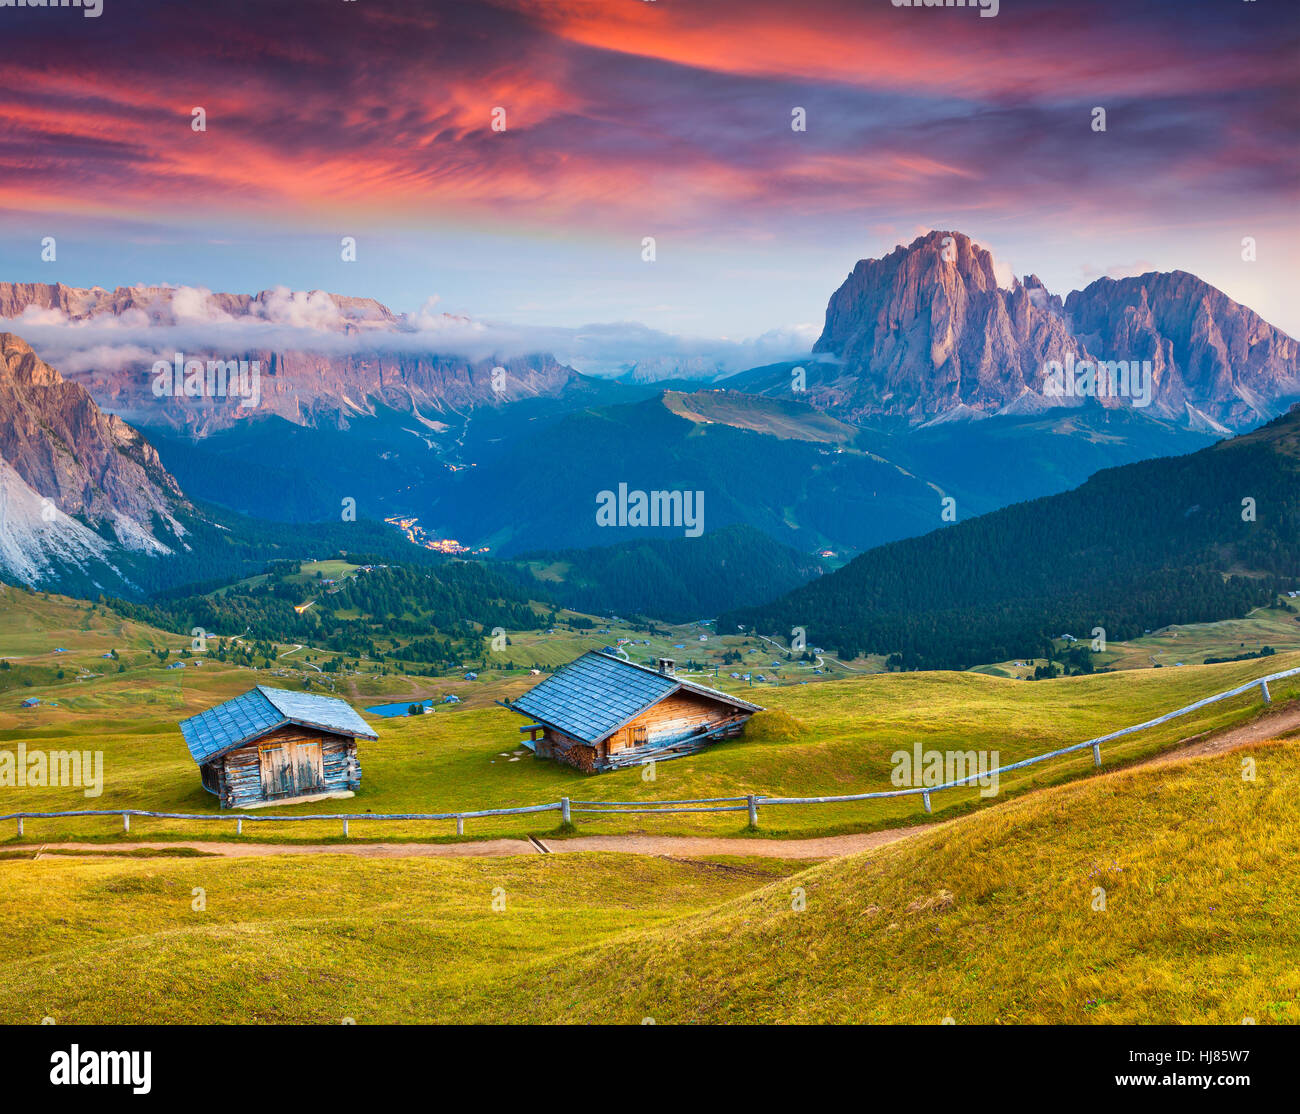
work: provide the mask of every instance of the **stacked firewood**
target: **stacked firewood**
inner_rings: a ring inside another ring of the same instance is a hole
[[[581,744],[575,744],[562,751],[557,751],[557,757],[585,773],[594,773],[596,769],[597,752],[595,748]]]

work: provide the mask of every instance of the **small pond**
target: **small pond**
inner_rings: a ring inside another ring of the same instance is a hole
[[[385,704],[368,707],[364,710],[370,713],[385,717],[403,717],[408,716],[410,707],[417,702],[413,701]],[[426,700],[422,702],[427,714],[435,706],[433,700]]]

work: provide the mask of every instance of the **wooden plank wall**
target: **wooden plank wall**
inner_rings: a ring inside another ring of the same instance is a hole
[[[607,765],[611,757],[661,740],[674,739],[689,735],[693,729],[711,726],[733,717],[738,712],[734,707],[698,694],[681,691],[659,702],[631,721],[596,749],[548,727],[536,754],[540,757],[552,757],[586,772],[593,772]],[[742,720],[728,735],[739,735],[743,728]],[[645,737],[638,741],[636,728],[644,728]]]
[[[236,807],[264,800],[261,777],[260,745],[273,742],[320,742],[322,751],[323,785],[319,792],[359,789],[361,772],[355,739],[290,725],[269,734],[254,742],[230,752],[212,764],[217,768],[216,789],[223,807]]]
[[[646,727],[646,743],[652,743],[662,739],[678,737],[687,733],[694,727],[715,723],[729,717],[733,711],[731,707],[694,693],[679,691],[648,709],[609,739],[609,749],[611,753],[638,745],[634,740],[634,728]]]

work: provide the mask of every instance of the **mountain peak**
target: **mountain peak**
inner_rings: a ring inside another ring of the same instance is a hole
[[[1138,277],[1100,279],[1063,299],[1051,294],[1036,274],[1002,287],[993,255],[962,232],[936,229],[878,259],[861,260],[829,300],[824,329],[812,351],[837,358],[832,370],[809,388],[809,400],[851,420],[889,415],[917,425],[943,416],[950,420],[1068,406],[1122,404],[1114,391],[1064,397],[1045,391],[1049,363],[1122,364],[1150,374],[1150,415],[1230,432],[1272,417],[1288,400],[1300,396],[1300,355],[1295,341],[1196,276],[1185,271],[1151,272]]]
[[[1041,385],[1046,361],[1079,351],[1055,302],[1037,279],[1032,289],[1014,283],[1011,290],[1000,287],[992,254],[961,231],[935,230],[877,260],[861,260],[828,303],[825,326],[813,352],[837,356],[857,380],[840,401],[852,417],[884,413],[919,423],[945,413],[993,413]]]

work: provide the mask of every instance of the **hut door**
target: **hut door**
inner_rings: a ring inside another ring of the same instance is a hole
[[[321,744],[317,742],[299,742],[294,745],[295,757],[295,781],[298,794],[313,792],[323,788],[323,769]]]
[[[292,758],[292,744],[286,743],[265,744],[259,748],[263,798],[290,796],[295,793],[294,768]]]

